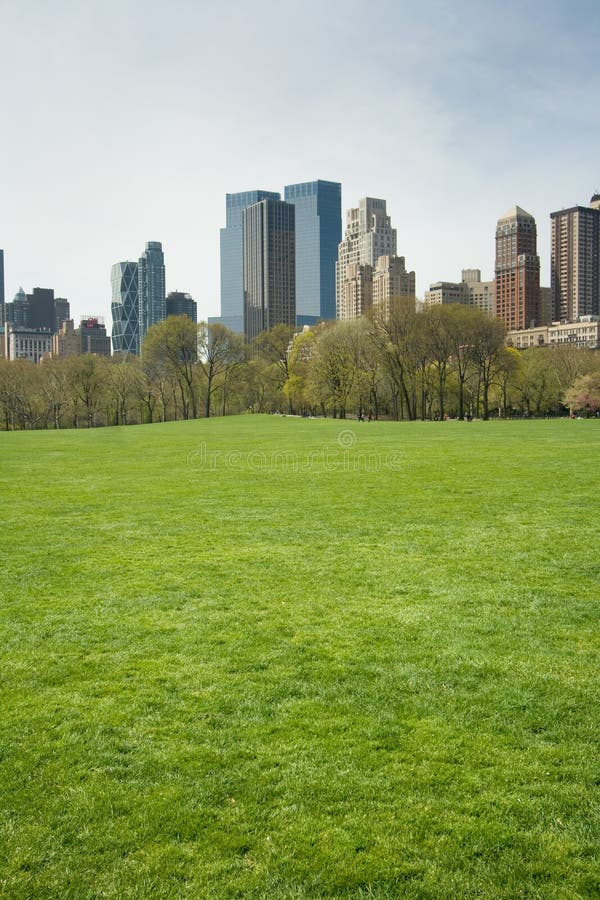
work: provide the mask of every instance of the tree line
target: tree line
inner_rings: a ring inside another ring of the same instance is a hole
[[[409,301],[397,300],[385,316],[374,315],[350,321],[325,322],[294,336],[294,329],[279,324],[248,345],[241,336],[218,324],[194,323],[185,316],[169,317],[148,330],[140,357],[115,355],[111,358],[90,355],[46,358],[39,366],[23,360],[0,360],[0,425],[4,430],[124,425],[248,412],[284,412],[297,415],[348,416],[412,420],[522,415],[539,416],[564,414],[567,409],[595,415],[600,409],[600,353],[564,345],[518,351],[506,346],[505,325],[475,309],[464,305],[436,306],[417,312]]]

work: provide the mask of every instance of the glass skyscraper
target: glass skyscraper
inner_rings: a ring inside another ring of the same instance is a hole
[[[254,190],[226,195],[226,226],[220,230],[221,301],[221,314],[219,318],[212,318],[211,322],[217,321],[236,332],[243,333],[244,329],[243,249],[243,210],[264,199],[280,200],[280,194],[263,190]]]
[[[140,337],[140,350],[146,332],[150,327],[166,318],[166,297],[164,257],[161,243],[153,241],[146,243],[145,253],[140,258],[138,264],[139,329]]]
[[[167,317],[172,316],[180,316],[184,315],[191,319],[194,323],[197,323],[197,304],[189,293],[175,291],[168,294],[166,300],[166,313]]]
[[[341,210],[341,183],[318,180],[313,182],[300,183],[286,186],[284,190],[284,200],[295,205],[296,239],[296,312],[298,325],[312,324],[320,319],[336,319],[336,291],[335,274],[338,249],[342,233]]]
[[[132,353],[139,356],[140,348],[139,322],[138,271],[138,262],[126,261],[113,264],[111,271],[112,301],[111,306],[113,324],[112,329],[112,338],[113,352]]]
[[[262,332],[279,324],[296,325],[295,284],[295,206],[280,200],[265,199],[243,210],[243,277],[244,299],[244,329],[248,342]]]

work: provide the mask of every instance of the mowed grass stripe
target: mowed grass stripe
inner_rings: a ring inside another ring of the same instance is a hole
[[[1,740],[2,830],[0,892],[11,897],[86,897],[595,896],[599,888],[598,829],[598,423],[579,421],[440,423],[365,423],[250,416],[119,429],[0,434],[3,507]]]

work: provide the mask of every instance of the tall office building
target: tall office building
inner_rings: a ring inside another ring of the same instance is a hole
[[[70,304],[68,300],[64,298],[55,298],[54,305],[55,314],[54,317],[54,333],[56,333],[60,330],[62,323],[70,318]]]
[[[197,321],[197,304],[193,299],[189,293],[175,291],[168,294],[166,300],[166,313],[167,317],[172,316],[176,316],[187,315],[195,324]]]
[[[5,303],[4,312],[4,324],[11,324],[18,327],[27,327],[28,323],[28,312],[27,295],[21,286],[14,297],[12,302]]]
[[[58,332],[63,321],[70,319],[70,306],[69,301],[63,298],[55,298],[53,289],[35,287],[31,294],[26,295],[26,314],[28,327],[34,329],[47,329],[53,334]]]
[[[577,206],[551,213],[551,282],[553,318],[557,321],[572,322],[585,315],[600,315],[600,195],[594,194],[588,207]]]
[[[220,290],[221,316],[210,318],[209,323],[218,322],[238,333],[244,333],[244,295],[243,272],[243,210],[264,199],[280,200],[280,194],[263,190],[254,190],[226,195],[226,226],[220,230],[220,265],[221,285]]]
[[[534,217],[516,205],[504,216],[498,220],[496,234],[495,277],[495,300],[494,313],[496,317],[504,322],[509,330],[517,330],[534,326],[540,323],[540,263],[536,245],[537,239],[536,223]]]
[[[396,230],[392,228],[390,217],[386,214],[386,200],[366,197],[360,200],[359,207],[348,210],[345,236],[338,248],[338,258],[336,264],[336,314],[339,318],[346,317],[349,308],[345,301],[345,291],[344,284],[348,266],[352,264],[368,265],[374,268],[380,256],[396,256]]]
[[[284,200],[295,205],[296,257],[296,317],[298,326],[314,324],[320,319],[334,319],[336,315],[335,288],[335,271],[338,249],[341,238],[341,183],[318,180],[284,186]]]
[[[166,298],[164,257],[161,243],[154,241],[146,243],[145,251],[138,261],[139,332],[140,336],[140,349],[148,329],[166,318]]]
[[[27,297],[28,318],[27,323],[29,328],[36,329],[44,328],[54,334],[56,330],[55,325],[56,320],[54,290],[50,289],[36,287]]]
[[[406,271],[405,258],[387,255],[383,255],[378,258],[373,274],[373,309],[381,316],[388,318],[393,301],[397,299],[411,300],[413,310],[416,304],[415,289],[415,271]]]
[[[138,262],[125,261],[113,264],[111,271],[111,279],[112,299],[111,303],[112,323],[112,345],[114,353],[132,353],[139,356],[140,348],[139,322],[138,271]]]
[[[243,210],[243,278],[244,300],[244,329],[247,340],[251,340],[263,331],[283,323],[293,327],[296,323],[295,286],[295,206],[284,201],[272,199],[264,199]]]

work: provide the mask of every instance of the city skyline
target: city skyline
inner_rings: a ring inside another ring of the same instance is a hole
[[[27,0],[2,12],[2,73],[11,86],[2,115],[7,139],[0,150],[3,203],[0,221],[0,247],[4,248],[6,301],[20,288],[51,287],[71,301],[75,319],[92,309],[110,321],[110,266],[153,237],[161,241],[168,261],[166,291],[188,291],[198,303],[198,319],[219,315],[219,243],[223,198],[228,191],[325,179],[342,182],[342,214],[364,196],[384,197],[398,234],[398,247],[416,273],[419,298],[433,281],[454,280],[459,267],[481,268],[483,281],[493,277],[495,224],[504,210],[518,204],[536,217],[542,285],[550,285],[550,212],[586,204],[600,183],[594,151],[597,126],[590,115],[600,76],[586,64],[600,37],[600,10],[590,2],[544,4],[517,3],[425,2],[416,10],[385,2],[386,30],[375,29],[369,11],[335,1],[324,9],[311,2],[285,9],[261,1],[251,16],[232,16],[178,0],[166,10],[151,2],[143,18],[134,2],[77,8],[60,0],[52,8]],[[244,49],[260,37],[273,47],[276,80],[248,61]],[[348,111],[361,116],[360,139],[351,140],[345,126]],[[351,57],[361,58],[360,68],[346,65]],[[104,64],[109,48],[114,65]]]

